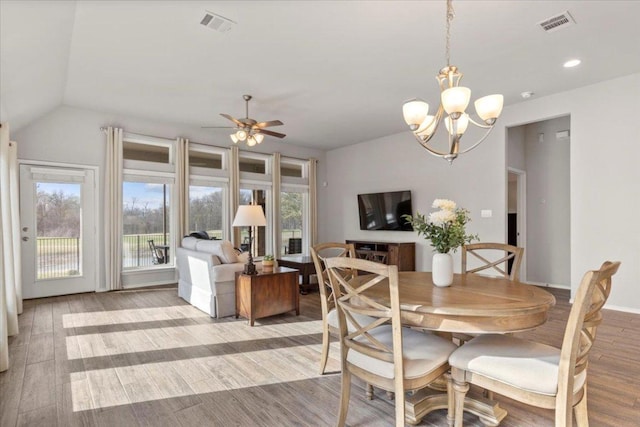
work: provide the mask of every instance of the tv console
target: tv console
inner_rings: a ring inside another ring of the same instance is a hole
[[[399,271],[415,271],[415,242],[391,242],[377,241],[355,240],[346,240],[346,244],[353,244],[355,248],[356,254],[359,258],[382,263],[389,265],[397,265]]]

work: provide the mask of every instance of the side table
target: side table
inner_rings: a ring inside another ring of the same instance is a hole
[[[277,267],[267,273],[260,269],[256,275],[246,275],[241,272],[236,272],[236,318],[242,316],[248,319],[252,327],[256,319],[262,318],[295,310],[296,315],[300,315],[298,287],[299,270],[283,267]]]

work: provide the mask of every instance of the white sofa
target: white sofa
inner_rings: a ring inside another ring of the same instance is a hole
[[[185,237],[182,241],[182,247],[177,248],[176,254],[179,277],[178,292],[179,296],[189,303],[213,317],[221,318],[235,314],[235,273],[243,270],[245,261],[237,255],[235,249],[229,241],[223,240],[204,240],[193,237]]]

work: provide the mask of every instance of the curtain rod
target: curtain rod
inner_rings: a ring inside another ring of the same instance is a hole
[[[158,136],[139,133],[133,132],[129,132],[127,133],[143,136],[168,140],[176,140],[165,137]],[[312,157],[306,158],[293,157],[295,156],[282,155],[283,157],[296,160],[307,161],[311,160],[312,158],[317,161],[319,160]],[[105,126],[99,128],[102,132],[106,133],[107,127],[103,127]],[[228,147],[222,147],[214,145],[211,147],[220,148],[230,148]],[[197,144],[202,144],[202,143],[195,141],[188,140]],[[248,153],[252,153],[251,151],[243,150],[239,150]],[[267,153],[257,153],[260,154],[269,154]],[[206,143],[202,145],[207,145]]]

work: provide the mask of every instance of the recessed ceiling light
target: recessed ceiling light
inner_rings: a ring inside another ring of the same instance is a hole
[[[563,65],[566,68],[570,68],[578,66],[581,62],[581,60],[577,59],[573,59],[565,62]]]

